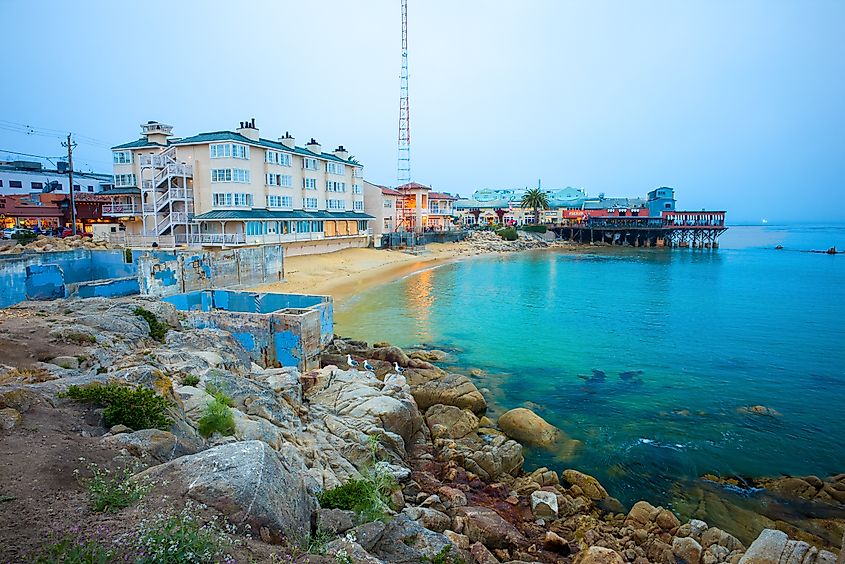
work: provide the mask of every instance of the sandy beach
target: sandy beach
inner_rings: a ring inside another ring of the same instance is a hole
[[[332,253],[285,258],[285,281],[257,286],[255,290],[291,293],[303,293],[329,295],[339,302],[371,287],[382,284],[409,274],[471,255],[466,243],[427,244],[425,252],[419,255],[413,255],[402,251],[367,248],[346,249]]]

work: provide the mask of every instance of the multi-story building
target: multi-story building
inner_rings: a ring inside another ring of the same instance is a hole
[[[227,245],[318,242],[328,239],[348,239],[346,247],[367,245],[371,217],[364,212],[363,168],[342,145],[330,153],[323,152],[320,144],[312,138],[304,147],[298,147],[289,133],[275,141],[260,137],[254,119],[240,124],[235,131],[218,131],[181,138],[173,138],[171,126],[157,122],[143,123],[141,139],[113,147],[115,190],[126,191],[103,209],[103,214],[122,218],[128,242],[146,244]]]
[[[458,198],[447,193],[434,192],[431,187],[414,182],[395,187],[401,195],[398,201],[398,210],[397,214],[398,230],[419,232],[450,230],[454,228],[453,215],[455,214],[453,204]]]
[[[46,169],[41,162],[25,161],[0,161],[0,194],[9,195],[17,194],[28,195],[46,193],[69,194],[69,180],[66,163],[59,160],[57,169]],[[99,193],[112,188],[113,177],[107,174],[89,173],[74,171],[74,193]]]
[[[397,231],[399,224],[398,214],[399,202],[402,193],[391,188],[364,181],[365,212],[373,217],[373,240],[376,245],[380,244],[382,235]]]

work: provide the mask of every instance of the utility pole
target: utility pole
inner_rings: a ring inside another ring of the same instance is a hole
[[[66,145],[68,153],[68,168],[69,184],[70,200],[72,223],[72,235],[77,236],[76,221],[75,199],[73,183],[73,168],[72,151],[74,146],[71,137],[71,133],[69,133],[67,137],[67,142],[62,145]]]

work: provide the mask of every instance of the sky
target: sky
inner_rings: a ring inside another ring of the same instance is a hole
[[[409,44],[412,178],[438,190],[467,195],[480,188],[581,187],[590,195],[639,196],[658,186],[674,186],[680,209],[726,209],[731,222],[841,222],[845,213],[845,1],[593,1],[409,0]],[[159,1],[132,2],[0,0],[3,85],[0,89],[0,159],[7,150],[55,157],[63,153],[59,131],[78,133],[77,168],[111,172],[110,146],[138,138],[142,121],[156,120],[173,125],[176,136],[236,128],[239,122],[254,117],[263,137],[275,139],[290,131],[301,145],[314,137],[328,150],[342,144],[365,165],[365,177],[374,183],[396,184],[400,55],[400,1]],[[17,123],[39,128],[29,135]]]

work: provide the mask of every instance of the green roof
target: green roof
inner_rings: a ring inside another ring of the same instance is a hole
[[[113,150],[129,149],[133,148],[156,147],[164,147],[165,145],[148,141],[144,138],[142,138],[137,140],[120,145],[110,148]]]
[[[375,217],[363,213],[351,212],[338,212],[316,211],[307,212],[299,210],[291,211],[256,209],[249,210],[214,210],[194,216],[194,220],[201,221],[230,220],[311,220],[316,219],[341,220],[345,219],[354,220],[371,220]]]
[[[108,196],[125,195],[140,195],[140,189],[136,187],[121,187],[119,188],[113,188],[106,190],[101,191],[100,194]]]

